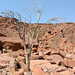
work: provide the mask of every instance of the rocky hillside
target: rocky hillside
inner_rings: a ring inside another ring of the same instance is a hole
[[[40,34],[41,38],[40,37],[38,41],[41,41],[40,49],[37,50],[50,50],[48,49],[56,50],[60,50],[64,51],[63,50],[72,52],[71,51],[73,50],[74,52],[75,46],[75,39],[74,41],[75,37],[75,23],[59,23],[61,24],[57,24],[51,25],[53,24],[45,25],[45,26],[42,32],[42,34],[41,36]],[[0,37],[6,37],[6,39],[9,37],[17,37],[18,39],[18,34],[15,28],[15,22],[18,20],[14,18],[8,19],[10,18],[1,17],[0,15]],[[27,30],[29,28],[30,24],[27,24]],[[39,26],[43,25],[44,24],[40,24]],[[14,38],[13,42],[15,40]]]
[[[65,50],[66,51],[70,51],[70,52],[75,50],[75,39],[74,41],[75,37],[75,23],[63,23],[61,24],[56,24],[48,27],[46,32],[43,38],[40,38],[40,39],[44,45],[41,47],[45,47],[45,49],[59,50],[63,50],[61,51]]]
[[[65,75],[63,74],[68,75],[75,75],[75,23],[61,23],[57,24],[47,24],[40,33],[38,41],[34,44],[32,51],[31,57],[31,61],[29,62],[31,62],[30,66],[31,64],[32,75]],[[18,20],[14,18],[9,19],[11,18],[1,17],[0,15],[0,75],[11,75],[12,72],[13,74],[14,75],[24,75],[26,74],[25,69],[26,69],[25,60],[25,55],[23,51],[23,46],[22,42],[19,37],[15,27],[15,25],[16,27],[15,22]],[[26,25],[27,29],[28,31],[30,26],[31,25],[36,25],[34,24],[28,24]],[[39,27],[43,25],[44,24],[39,24]],[[28,43],[26,43],[27,48],[28,47]],[[40,45],[39,43],[40,41]]]

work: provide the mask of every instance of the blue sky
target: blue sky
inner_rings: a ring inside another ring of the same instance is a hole
[[[39,2],[43,10],[43,11],[40,21],[41,23],[45,23],[48,19],[55,17],[61,17],[66,18],[67,22],[75,22],[75,0],[37,0],[37,3],[38,2]],[[0,3],[0,11],[9,10],[11,10],[19,13],[24,17],[28,18],[29,20],[28,15],[25,9],[27,8],[28,9],[33,7],[36,8],[36,7],[31,0],[1,0]],[[32,15],[32,24],[34,21],[34,24],[37,20],[37,15],[33,14],[35,15]],[[36,1],[36,0],[33,0],[35,1]],[[24,22],[24,19],[23,20]]]

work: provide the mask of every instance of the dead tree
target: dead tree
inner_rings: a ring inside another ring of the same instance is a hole
[[[22,18],[20,14],[9,10],[9,11],[3,12],[1,13],[6,15],[4,16],[9,16],[13,15],[13,17],[18,19],[19,20],[15,22],[15,24],[17,27],[16,28],[18,32],[19,36],[23,43],[25,56],[26,60],[26,71],[29,72],[30,70],[30,58],[32,49],[35,42],[37,41],[39,34],[43,27],[42,27],[39,29],[38,30],[39,26],[39,21],[41,17],[42,12],[42,8],[41,8],[40,4],[36,3],[37,9],[32,8],[31,10],[36,13],[38,14],[38,19],[36,24],[35,25],[31,25],[29,31],[26,30],[26,26],[27,22],[26,24],[27,19],[26,18],[25,22],[22,22],[21,18]],[[26,41],[28,41],[28,50],[26,46],[26,45]],[[35,34],[36,30],[37,32],[36,37]],[[35,35],[35,39],[34,37]],[[12,17],[11,16],[11,18],[12,18]],[[31,22],[31,21],[30,20],[30,22]]]
[[[36,24],[35,25],[31,25],[29,31],[26,30],[26,28],[27,22],[26,24],[27,19],[26,18],[25,22],[22,22],[21,18],[22,18],[20,14],[12,11],[3,12],[3,14],[7,15],[8,16],[12,16],[9,14],[12,14],[13,18],[17,18],[18,20],[18,22],[17,20],[15,24],[17,27],[17,29],[19,36],[23,43],[25,56],[26,60],[26,71],[29,72],[30,70],[30,60],[32,49],[34,44],[37,40],[40,32],[43,28],[43,27],[53,20],[55,21],[59,21],[57,20],[61,18],[53,18],[49,20],[45,23],[43,23],[45,24],[40,27],[39,28],[39,23],[42,13],[42,9],[40,5],[41,4],[36,3],[37,9],[32,8],[31,10],[36,13],[38,14],[38,19]],[[26,41],[28,41],[28,50],[26,46],[26,45]],[[37,31],[37,33],[35,32]],[[34,37],[35,35],[35,39]],[[31,22],[31,21],[30,20],[30,22]],[[36,33],[36,36],[35,34]]]

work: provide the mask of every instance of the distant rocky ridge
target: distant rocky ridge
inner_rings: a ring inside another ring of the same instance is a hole
[[[74,41],[75,37],[75,23],[61,23],[57,24],[52,24],[54,25],[51,24],[45,25],[44,29],[46,29],[46,31],[41,33],[44,33],[41,38],[38,39],[38,41],[41,41],[42,46],[41,44],[40,49],[37,50],[41,50],[39,51],[43,50],[41,51],[46,50],[52,49],[53,50],[57,50],[62,51],[60,50],[64,51],[63,50],[67,51],[71,51],[70,52],[74,50],[75,48],[75,39]],[[11,37],[14,38],[18,38],[18,33],[15,28],[15,22],[18,20],[14,18],[9,19],[11,18],[1,17],[0,15],[0,37],[1,39],[0,40],[1,42],[3,39],[1,37],[6,37],[7,40],[8,36],[11,41]],[[32,24],[27,24],[27,29],[31,26],[29,25],[34,25]],[[39,26],[43,25],[44,24],[40,24]],[[16,39],[12,40],[12,43],[14,40]],[[8,40],[5,41],[8,42]],[[17,43],[16,40],[15,42]],[[11,42],[10,40],[9,42]]]

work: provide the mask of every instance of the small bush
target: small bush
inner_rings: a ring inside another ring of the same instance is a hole
[[[46,29],[42,29],[39,33],[38,39],[39,38],[43,37],[44,33],[45,35]],[[34,34],[34,39],[35,39],[39,30],[36,30]],[[33,32],[34,31],[32,31],[31,36]]]
[[[7,50],[8,53],[12,53],[14,51],[10,50]]]
[[[9,53],[8,55],[11,57],[17,58],[19,56],[15,53]]]
[[[16,52],[21,53],[19,52],[24,52],[24,50],[22,49],[20,49]]]
[[[25,60],[21,58],[17,58],[17,60],[25,63]]]

